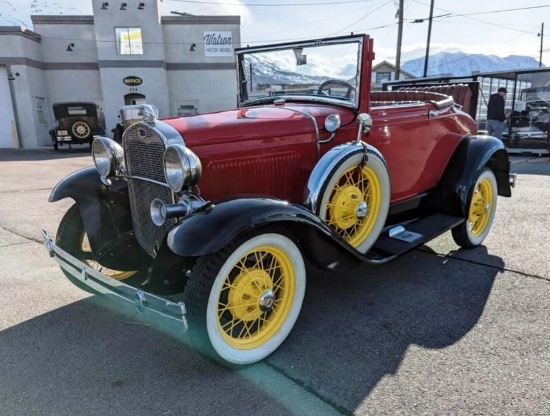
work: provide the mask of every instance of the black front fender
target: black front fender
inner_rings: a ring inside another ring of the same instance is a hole
[[[275,224],[292,227],[297,237],[303,242],[302,247],[309,257],[317,247],[330,247],[334,258],[343,263],[355,262],[364,257],[337,235],[314,214],[302,206],[275,199],[265,198],[243,198],[223,202],[193,214],[183,220],[173,229],[169,233],[167,239],[168,247],[176,254],[186,257],[202,256],[216,252],[228,244],[239,235],[254,228]]]
[[[471,191],[479,174],[484,167],[490,167],[496,176],[499,196],[511,196],[511,190],[509,180],[509,162],[508,153],[502,141],[491,136],[467,136],[461,142],[457,148],[442,177],[440,184],[445,200],[445,204],[449,213],[463,216],[467,214],[471,195]],[[459,205],[453,204],[451,200],[458,201]]]
[[[152,259],[142,250],[134,236],[129,201],[127,183],[121,179],[113,179],[110,186],[104,185],[95,167],[87,167],[73,173],[64,178],[55,186],[50,195],[49,201],[54,202],[66,198],[74,199],[79,209],[90,245],[96,259],[106,266],[115,268],[118,264],[120,270],[143,267],[144,259],[149,263]]]

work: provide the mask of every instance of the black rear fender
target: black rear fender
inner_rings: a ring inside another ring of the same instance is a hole
[[[502,142],[491,136],[467,136],[461,142],[455,151],[440,181],[440,186],[443,192],[443,208],[446,213],[464,216],[468,211],[471,195],[471,191],[480,172],[486,167],[490,167],[496,175],[498,190],[498,195],[507,197],[511,196],[511,191],[509,179],[509,163],[508,154]]]

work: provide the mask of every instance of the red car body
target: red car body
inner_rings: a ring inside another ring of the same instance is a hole
[[[135,304],[140,312],[176,322],[189,331],[193,344],[210,357],[229,365],[253,364],[279,348],[297,320],[305,292],[306,272],[303,256],[320,268],[343,271],[362,261],[377,265],[388,262],[450,229],[457,244],[467,249],[479,246],[488,234],[495,214],[497,195],[510,196],[513,183],[506,149],[497,138],[478,136],[473,119],[461,109],[472,99],[468,86],[446,86],[407,91],[371,92],[373,42],[366,34],[237,50],[240,109],[157,120],[151,107],[138,105],[127,109],[133,121],[139,113],[143,121],[130,125],[123,134],[122,146],[107,137],[95,138],[92,150],[95,166],[75,173],[62,180],[51,193],[50,202],[71,196],[76,203],[62,219],[55,243],[44,233],[46,245],[71,281],[86,290],[110,294],[119,301]],[[330,76],[315,75],[328,61]]]

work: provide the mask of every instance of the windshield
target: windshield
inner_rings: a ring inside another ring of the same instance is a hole
[[[240,104],[245,105],[272,101],[278,98],[325,101],[334,101],[357,108],[358,102],[360,63],[362,38],[349,38],[307,42],[237,50],[239,68]]]

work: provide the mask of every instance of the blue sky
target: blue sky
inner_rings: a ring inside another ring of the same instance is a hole
[[[397,21],[396,16],[399,0],[163,0],[164,14],[176,11],[199,15],[241,15],[241,37],[243,45],[253,45],[300,39],[347,34],[351,32],[370,34],[374,39],[377,61],[386,60],[395,63],[397,39]],[[435,0],[434,16],[430,49],[432,53],[444,50],[503,56],[513,54],[531,56],[538,60],[541,38],[537,37],[545,18],[550,15],[550,2],[542,0]],[[402,61],[424,56],[426,48],[430,0],[405,0]],[[14,16],[14,21],[30,22],[29,14],[58,14],[60,9],[66,14],[91,14],[92,0],[0,0],[3,17]],[[545,31],[543,61],[550,65],[550,17]],[[155,0],[143,0],[147,3]],[[413,20],[423,20],[417,23]]]
[[[210,0],[185,1],[181,0],[165,0],[165,11],[169,13],[172,9],[193,14],[240,14],[242,18],[241,32],[243,44],[259,44],[298,39],[355,33],[369,33],[374,38],[377,61],[385,59],[394,62],[397,40],[397,18],[398,0],[363,0],[359,1],[343,0]],[[430,48],[434,53],[441,50],[491,54],[502,56],[513,54],[533,56],[538,60],[541,38],[537,36],[545,17],[550,15],[550,3],[539,0],[504,0],[494,1],[466,0],[434,0],[434,15]],[[405,20],[402,47],[403,59],[409,59],[423,56],[426,48],[430,0],[405,0],[404,15]],[[550,54],[550,18],[544,39],[543,63],[546,53]],[[417,19],[425,19],[419,23],[412,23]]]

